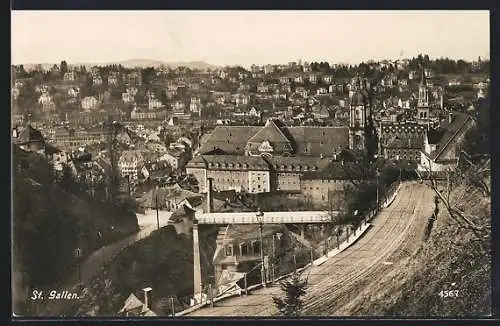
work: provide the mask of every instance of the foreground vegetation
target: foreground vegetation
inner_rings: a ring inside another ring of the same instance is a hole
[[[52,168],[44,156],[33,153],[27,153],[15,146],[13,153],[13,255],[14,259],[13,270],[14,282],[16,286],[14,302],[19,306],[17,312],[23,314],[23,304],[27,299],[27,290],[53,286],[64,283],[76,271],[78,262],[106,243],[114,241],[138,230],[136,215],[123,210],[118,207],[102,202],[77,196],[65,190],[64,186],[55,177]],[[75,257],[76,248],[81,248],[81,257]]]

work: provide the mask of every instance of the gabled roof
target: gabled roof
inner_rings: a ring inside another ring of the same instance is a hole
[[[299,127],[289,127],[288,129],[295,142],[297,155],[303,155],[320,156],[320,154],[328,155],[343,148],[348,147],[349,141],[349,131],[348,127],[307,127],[301,126]]]
[[[439,128],[435,130],[430,130],[428,133],[428,143],[436,145],[436,149],[428,156],[433,160],[438,160],[440,155],[444,152],[447,147],[451,144],[458,134],[466,132],[468,123],[472,122],[472,117],[466,114],[460,113],[453,113],[454,118],[451,123],[447,120],[441,124]]]
[[[44,138],[42,134],[39,130],[35,129],[30,125],[28,125],[22,129],[18,134],[17,140],[17,143],[23,144],[33,142],[44,142]]]
[[[261,143],[267,140],[272,144],[281,143],[290,143],[290,139],[287,138],[280,128],[276,124],[275,120],[270,119],[263,128],[259,130],[256,134],[249,139],[248,142],[253,143]]]
[[[217,148],[229,154],[243,154],[248,140],[258,132],[263,127],[257,126],[217,126],[206,141],[199,150],[200,153],[207,153]]]
[[[145,305],[132,293],[131,293],[124,303],[124,305],[118,313],[124,313],[128,311],[133,310],[140,308],[141,308]]]

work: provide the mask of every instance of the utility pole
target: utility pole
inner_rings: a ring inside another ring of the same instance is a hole
[[[247,276],[247,273],[244,273],[244,286],[245,296],[249,295],[248,294]]]
[[[155,204],[156,210],[157,226],[158,231],[160,228],[159,219],[158,202],[158,190],[156,187],[155,192]]]
[[[171,305],[172,317],[175,317],[175,308],[174,301],[174,297],[171,297],[170,300]]]

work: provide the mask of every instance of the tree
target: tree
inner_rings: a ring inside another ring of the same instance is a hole
[[[64,76],[65,73],[68,72],[68,66],[67,62],[63,60],[60,64],[60,70],[62,75]]]
[[[283,293],[283,297],[281,298],[273,296],[273,301],[275,306],[284,317],[299,317],[303,306],[303,300],[301,299],[306,293],[308,279],[302,279],[301,274],[295,272],[290,278],[280,283],[280,288]]]

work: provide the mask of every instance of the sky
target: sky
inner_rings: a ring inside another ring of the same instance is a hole
[[[106,63],[134,59],[147,59],[168,62],[204,61],[216,65],[286,64],[290,61],[322,61],[355,64],[369,60],[410,58],[422,53],[434,58],[444,57],[469,60],[489,57],[490,47],[489,11],[450,11],[12,11],[11,42],[13,64],[44,63],[58,63],[64,59],[69,63]]]

